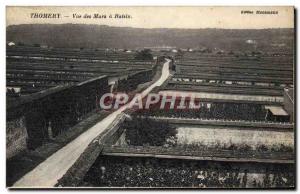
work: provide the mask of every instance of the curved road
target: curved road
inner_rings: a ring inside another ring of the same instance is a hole
[[[53,154],[43,162],[41,163],[31,171],[25,175],[14,184],[12,188],[22,187],[23,188],[46,188],[53,187],[57,182],[67,171],[71,167],[84,151],[93,140],[96,137],[102,133],[113,121],[116,117],[130,106],[134,102],[135,97],[131,102],[112,113],[105,118],[72,141],[62,148]],[[145,97],[154,87],[162,85],[170,75],[169,71],[169,67],[170,59],[164,64],[162,70],[162,74],[160,78],[141,93],[141,97]]]

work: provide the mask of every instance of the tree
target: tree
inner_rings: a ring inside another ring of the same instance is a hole
[[[153,55],[151,54],[151,50],[149,49],[143,49],[145,50],[137,51],[137,52],[135,56],[135,59],[140,60],[153,60]]]
[[[17,45],[20,46],[24,46],[26,45],[22,42],[18,42]]]
[[[166,122],[161,122],[150,120],[146,118],[142,119],[143,118],[132,117],[134,118],[130,121],[125,122],[124,127],[126,130],[126,140],[130,145],[139,146],[147,145],[154,146],[161,146],[165,144],[167,139],[170,137],[175,137],[177,132],[175,128],[175,127],[170,126],[170,124]]]

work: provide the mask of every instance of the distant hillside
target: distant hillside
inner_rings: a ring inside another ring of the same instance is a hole
[[[287,50],[292,49],[293,41],[293,29],[275,29],[253,30],[241,30],[219,29],[149,29],[122,27],[115,27],[95,25],[73,24],[26,24],[22,25],[7,26],[7,41],[22,42],[26,44],[43,44],[55,47],[74,47],[105,48],[109,47],[124,48],[132,48],[148,46],[158,46],[165,45],[186,48],[191,48],[204,46],[205,47],[229,50],[249,50],[253,49],[253,45],[247,44],[246,40],[251,39],[257,42],[257,49],[270,50],[274,49]]]

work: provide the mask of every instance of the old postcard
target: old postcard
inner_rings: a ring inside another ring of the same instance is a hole
[[[296,176],[295,159],[295,102],[294,98],[295,62],[294,6],[242,7],[202,7],[198,6],[164,7],[122,7],[20,6],[6,6],[6,13],[6,181],[7,187],[13,189],[36,188],[93,188],[104,189],[127,188],[183,188],[203,189],[208,188],[237,189],[294,189]]]

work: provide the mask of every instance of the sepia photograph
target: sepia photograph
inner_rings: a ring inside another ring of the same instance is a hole
[[[110,190],[117,189],[256,189],[285,189],[294,190],[296,186],[296,124],[295,95],[296,91],[295,34],[295,8],[291,6],[6,6],[6,55],[6,187],[11,190],[22,189],[92,189]]]

